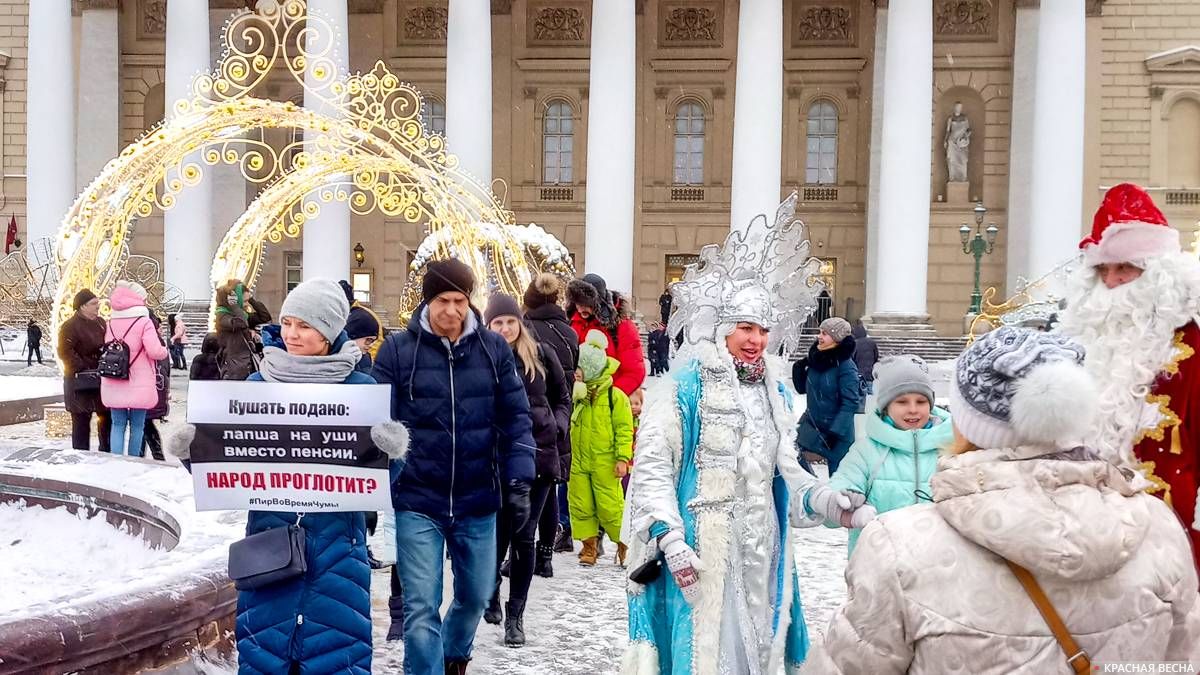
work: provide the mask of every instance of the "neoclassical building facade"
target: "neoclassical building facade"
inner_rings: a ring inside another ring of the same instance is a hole
[[[659,294],[705,244],[722,242],[731,227],[795,190],[837,314],[926,315],[940,334],[960,333],[973,285],[974,259],[963,251],[960,227],[974,228],[977,202],[998,230],[994,250],[982,259],[981,281],[1006,291],[1069,255],[1106,187],[1126,180],[1149,186],[1174,226],[1191,242],[1200,213],[1200,3],[1184,0],[534,0],[312,0],[311,6],[332,6],[351,70],[369,70],[378,59],[427,94],[424,121],[487,180],[521,222],[536,222],[563,240],[581,266],[613,275],[610,286],[631,294],[639,311],[654,317]],[[195,69],[218,58],[221,28],[243,0],[0,0],[0,113],[5,221],[15,214],[22,239],[51,232],[74,196],[120,150],[163,118]],[[338,237],[323,239],[321,254],[352,274],[363,298],[393,320],[410,261],[424,235],[421,225],[356,214]],[[132,249],[164,260],[170,280],[207,274],[177,237],[204,229],[219,238],[259,190],[231,170],[213,170],[177,216],[157,213],[138,222]],[[317,260],[299,238],[270,248],[258,294],[274,307]],[[302,103],[304,93],[293,81],[270,82],[259,95]],[[292,140],[284,131],[266,131],[260,140],[281,146]],[[951,161],[965,163],[966,181],[949,181]],[[461,45],[467,66],[446,57],[450,45]],[[458,131],[482,119],[485,131]]]

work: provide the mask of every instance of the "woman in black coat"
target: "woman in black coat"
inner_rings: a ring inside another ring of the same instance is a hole
[[[572,409],[571,388],[556,355],[537,343],[523,325],[516,300],[506,295],[493,295],[488,303],[485,319],[489,329],[503,336],[512,348],[529,403],[536,447],[536,476],[530,491],[530,517],[526,523],[511,523],[503,511],[498,522],[498,564],[508,553],[511,536],[511,553],[509,571],[511,582],[505,622],[505,644],[511,647],[524,646],[523,615],[529,587],[535,571],[535,532],[541,523],[541,539],[536,548],[536,570],[540,576],[552,576],[553,536],[558,520],[555,484],[568,476],[570,445],[564,443]],[[498,582],[497,588],[484,618],[491,623],[499,623],[504,616],[500,610]]]
[[[59,360],[64,374],[64,406],[72,417],[72,448],[87,451],[90,447],[91,416],[95,414],[98,419],[99,451],[110,452],[111,418],[100,397],[100,381],[97,371],[101,349],[105,342],[106,324],[99,316],[100,301],[91,290],[85,289],[76,294],[73,303],[76,313],[61,325],[57,347]]]

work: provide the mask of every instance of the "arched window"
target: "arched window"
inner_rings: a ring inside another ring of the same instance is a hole
[[[705,118],[702,106],[697,101],[681,102],[676,109],[675,122],[674,166],[674,183],[678,185],[698,185],[703,184],[704,146],[705,136]]]
[[[543,120],[543,130],[544,184],[573,184],[573,109],[570,103],[560,100],[548,103]]]
[[[818,100],[811,105],[808,112],[806,184],[837,184],[837,174],[838,115],[836,106],[829,100]]]
[[[422,123],[426,132],[432,134],[445,135],[446,123],[446,110],[445,103],[433,98],[429,98],[424,101],[422,113]]]
[[[1200,103],[1191,98],[1181,98],[1172,105],[1169,112],[1168,180],[1169,186],[1194,188],[1200,186]]]

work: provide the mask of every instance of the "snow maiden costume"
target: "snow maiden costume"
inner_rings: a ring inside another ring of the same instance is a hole
[[[723,247],[705,246],[699,260],[672,289],[678,311],[671,320],[670,335],[684,331],[687,341],[669,385],[653,390],[639,427],[637,461],[629,489],[630,570],[639,570],[663,553],[666,561],[657,577],[642,584],[629,580],[629,646],[622,669],[628,675],[772,674],[795,670],[806,658],[808,647],[789,532],[789,503],[807,526],[820,521],[800,515],[803,501],[833,520],[849,520],[851,501],[800,468],[793,442],[795,423],[787,367],[779,358],[760,356],[751,364],[734,359],[724,340],[739,324],[755,324],[770,331],[768,353],[793,340],[816,302],[807,281],[816,269],[799,222],[791,218],[796,199],[795,193],[780,208],[772,226],[760,215],[746,232],[732,232]]]

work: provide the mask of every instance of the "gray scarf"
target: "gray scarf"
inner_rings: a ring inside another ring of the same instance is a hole
[[[338,353],[319,356],[297,356],[277,347],[269,347],[265,348],[259,371],[265,381],[270,382],[295,383],[341,383],[354,371],[362,356],[362,352],[353,341],[347,340]]]

